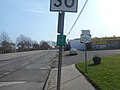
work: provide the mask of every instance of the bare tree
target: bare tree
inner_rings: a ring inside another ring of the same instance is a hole
[[[51,46],[45,41],[41,41],[40,44],[40,49],[42,50],[46,50],[51,49]]]
[[[39,50],[40,48],[40,46],[37,41],[33,40],[35,41],[32,41],[32,46],[33,50]]]
[[[7,33],[3,32],[2,32],[0,36],[0,40],[1,48],[2,51],[0,52],[5,53],[11,48],[10,42],[10,38]]]
[[[47,41],[47,42],[50,46],[50,47],[54,49],[56,47],[56,43],[53,41]]]
[[[27,37],[24,35],[19,35],[21,36],[17,37],[16,41],[17,45],[19,51],[23,51],[30,50],[32,45],[32,40],[28,37]]]

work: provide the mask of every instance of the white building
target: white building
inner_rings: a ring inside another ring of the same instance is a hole
[[[83,50],[85,50],[85,44],[80,42],[80,39],[73,39],[75,40],[70,40],[70,44],[71,48],[75,48],[80,51]]]

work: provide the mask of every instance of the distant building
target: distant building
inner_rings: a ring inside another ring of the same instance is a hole
[[[84,50],[85,48],[85,44],[81,43],[80,40],[81,39],[75,39],[73,40],[68,41],[70,42],[71,49],[72,48],[76,48],[78,50]]]
[[[91,42],[92,46],[93,51],[94,50],[107,49],[120,49],[120,37],[116,37],[115,36],[111,37],[107,37],[99,38],[93,38],[92,40],[92,44]]]
[[[91,43],[87,43],[86,46],[87,50],[99,50],[114,49],[120,49],[120,37],[118,37],[112,36],[114,37],[110,37],[96,38],[92,38]],[[79,37],[78,39],[69,40],[71,48],[76,48],[78,50],[85,50],[85,44],[80,42],[80,41]]]

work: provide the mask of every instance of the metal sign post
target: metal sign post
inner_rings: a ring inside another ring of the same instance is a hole
[[[87,51],[86,42],[85,45],[85,72],[87,72]]]
[[[64,18],[65,12],[77,12],[77,10],[78,0],[50,0],[50,11],[58,11],[59,12],[58,19],[58,33],[60,33],[60,35],[58,35],[57,40],[57,45],[59,46],[59,50],[58,65],[58,70],[57,85],[57,90],[60,90],[61,80],[61,74],[62,60],[62,48],[65,44],[66,37],[67,36],[63,35],[64,31]]]
[[[81,39],[80,39],[82,44],[83,42],[85,45],[85,72],[87,72],[87,43],[90,43],[91,41],[91,39],[90,30],[82,30]]]
[[[59,51],[58,64],[58,70],[57,83],[57,90],[60,90],[61,80],[61,74],[62,60],[62,45],[59,46]],[[61,20],[58,20],[58,30],[60,33],[60,35],[63,35],[64,23],[64,14],[66,13],[62,12],[59,12],[59,17],[57,18]]]

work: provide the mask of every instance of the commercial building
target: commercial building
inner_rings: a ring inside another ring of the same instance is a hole
[[[113,49],[120,49],[120,37],[116,37],[114,36],[112,37],[108,37],[96,38],[92,38],[91,43],[87,43],[86,46],[87,50],[98,50]],[[76,48],[78,50],[85,50],[85,44],[80,42],[80,38],[72,40],[69,41],[70,43],[71,48]]]
[[[112,36],[114,37],[110,37],[96,38],[92,38],[91,47],[92,45],[92,50],[96,50],[105,49],[120,49],[120,37],[118,37]]]
[[[73,39],[75,40],[70,40],[70,44],[71,48],[76,48],[78,50],[84,50],[85,48],[85,44],[81,43],[80,40],[80,39]]]

